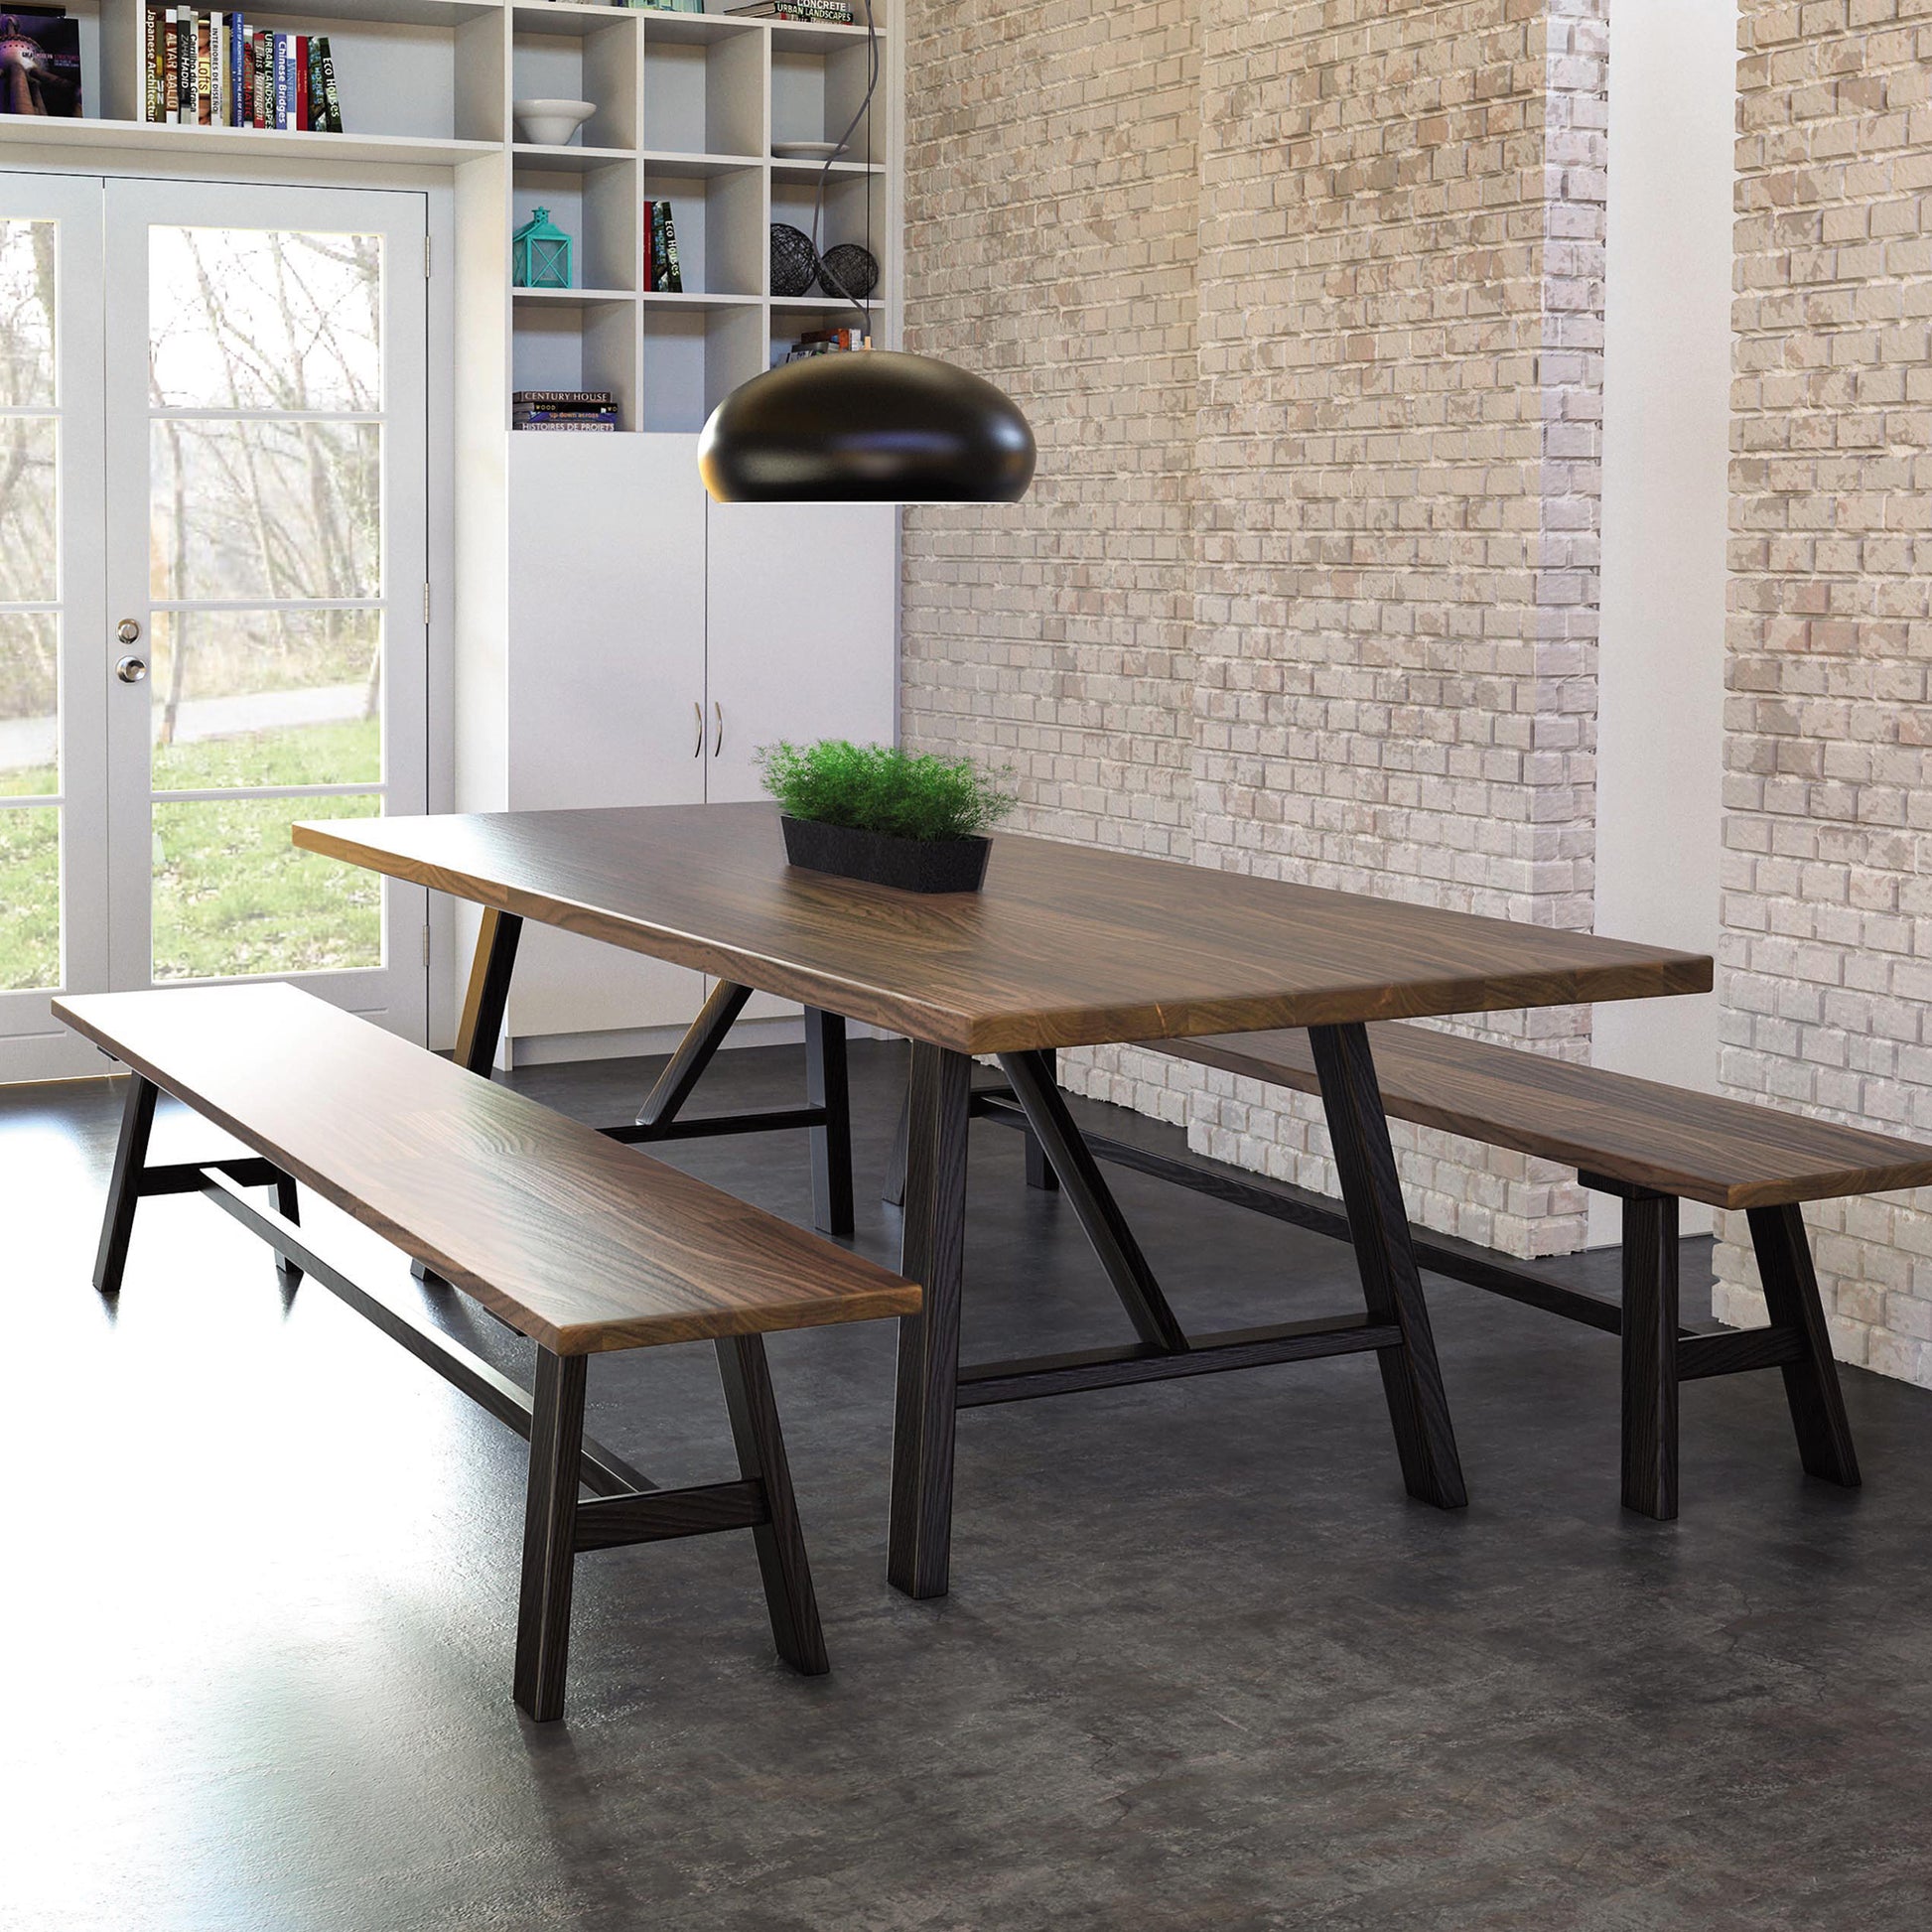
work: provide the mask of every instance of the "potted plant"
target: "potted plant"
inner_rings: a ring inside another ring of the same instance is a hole
[[[756,759],[765,789],[778,801],[788,862],[794,866],[922,894],[979,891],[991,851],[986,833],[1018,803],[1003,774],[987,771],[970,759],[913,753],[891,747],[825,739],[802,748],[783,742],[759,750]]]

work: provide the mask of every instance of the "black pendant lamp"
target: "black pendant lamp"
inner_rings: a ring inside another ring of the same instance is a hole
[[[1031,428],[1015,402],[996,386],[950,363],[899,351],[858,350],[814,355],[767,371],[730,392],[711,415],[700,437],[700,474],[710,495],[719,502],[795,501],[1006,502],[1024,497],[1034,475],[1036,451]],[[878,41],[870,0],[866,1],[870,71],[864,98],[821,170],[810,238],[816,255],[826,188],[833,164],[867,116],[879,78]],[[821,262],[820,284],[851,298]],[[864,333],[873,320],[861,299],[853,301]]]
[[[1035,470],[1035,441],[1022,412],[1002,390],[970,372],[933,358],[886,349],[820,354],[770,370],[736,389],[713,412],[699,442],[699,468],[707,490],[720,502],[782,501],[1009,502],[1024,497]]]

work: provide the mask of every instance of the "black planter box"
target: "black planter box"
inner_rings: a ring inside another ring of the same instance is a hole
[[[978,891],[983,883],[992,842],[984,836],[942,841],[915,840],[781,815],[787,860],[793,866],[916,893],[957,893]]]

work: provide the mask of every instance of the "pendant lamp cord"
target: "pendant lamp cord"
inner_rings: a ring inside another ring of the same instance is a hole
[[[820,255],[821,224],[833,164],[848,148],[862,121],[867,125],[866,224],[868,244],[872,238],[872,142],[869,115],[880,77],[880,54],[873,0],[864,0],[868,53],[868,79],[864,96],[833,151],[822,164],[812,217],[811,244],[815,258]],[[863,337],[871,332],[871,317],[863,301],[825,269],[821,258],[818,272],[820,281],[854,308],[861,320]]]

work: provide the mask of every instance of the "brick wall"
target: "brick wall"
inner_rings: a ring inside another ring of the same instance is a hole
[[[1932,816],[1928,530],[1932,525],[1932,106],[1928,85],[1932,9],[1924,0],[1808,0],[1803,7],[1745,0],[1740,35],[1731,541],[1726,731],[1722,1077],[1738,1094],[1925,1137],[1932,1132],[1932,897],[1923,867]],[[1807,1209],[1841,1357],[1932,1386],[1932,1215],[1922,1194]],[[1719,1316],[1741,1323],[1763,1318],[1740,1223],[1720,1247]]]
[[[1593,0],[1561,0],[1541,11],[1483,0],[1407,7],[1213,0],[1204,13],[1196,612],[1195,855],[1204,862],[1549,924],[1589,924],[1604,161],[1602,19]],[[1402,1151],[1412,1204],[1429,1223],[1523,1253],[1576,1246],[1583,1200],[1555,1171],[1415,1133]],[[1196,1124],[1204,1149],[1333,1192],[1315,1107],[1238,1088]],[[1587,1011],[1500,1017],[1503,1033],[1585,1054]]]
[[[1589,921],[1604,84],[1601,0],[1146,0],[1136,5],[910,0],[907,42],[907,343],[991,374],[1022,400],[1041,441],[1040,483],[1019,509],[914,511],[906,519],[903,707],[908,742],[997,753],[1017,765],[1032,830],[1558,924]],[[1069,1082],[1189,1124],[1197,1147],[1323,1187],[1333,1184],[1306,1108],[1269,1107],[1261,1090],[1130,1056],[1102,1055]],[[1408,1135],[1402,1153],[1414,1203],[1430,1223],[1528,1253],[1575,1245],[1581,1201],[1554,1173],[1435,1136]],[[1585,1014],[1539,1014],[1515,1029],[1560,1051],[1587,1051]]]

